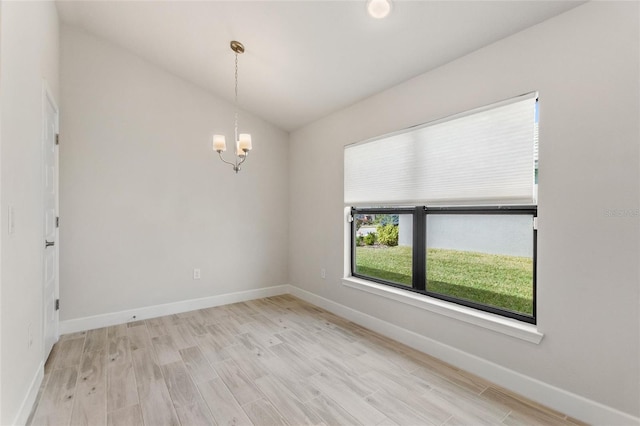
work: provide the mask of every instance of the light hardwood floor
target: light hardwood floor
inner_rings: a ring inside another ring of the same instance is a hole
[[[480,378],[384,337],[291,296],[286,295],[206,309],[61,336],[47,363],[38,402],[30,419],[30,425],[281,425],[461,425],[537,425],[575,425],[579,422],[502,389]]]

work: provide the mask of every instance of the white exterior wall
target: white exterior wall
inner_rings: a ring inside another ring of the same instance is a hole
[[[454,215],[430,214],[427,220],[427,247],[458,250],[503,255],[529,257],[533,257],[533,224],[530,216],[512,215]],[[399,245],[406,246],[412,246],[412,242],[412,217],[401,215],[399,219]]]
[[[412,216],[404,215],[399,215],[399,233],[398,244],[401,246],[413,246],[413,220]]]

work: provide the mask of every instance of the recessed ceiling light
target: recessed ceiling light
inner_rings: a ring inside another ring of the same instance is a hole
[[[370,16],[377,19],[381,19],[387,17],[391,10],[391,4],[390,0],[367,0],[367,10]]]

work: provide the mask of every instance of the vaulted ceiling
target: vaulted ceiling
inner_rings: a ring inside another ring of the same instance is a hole
[[[233,102],[234,55],[228,46],[231,40],[240,40],[247,50],[239,58],[239,102],[241,107],[287,130],[295,129],[394,85],[437,67],[579,5],[579,1],[394,1],[392,13],[385,19],[377,20],[366,14],[366,1],[57,1],[57,7],[62,22],[104,38],[223,98]]]

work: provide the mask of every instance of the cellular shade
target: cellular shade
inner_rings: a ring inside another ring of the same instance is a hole
[[[535,106],[537,95],[533,93],[513,99],[361,143],[346,146],[344,155],[345,201],[347,205],[460,204],[533,204],[535,195],[534,148],[538,134],[535,130]]]

